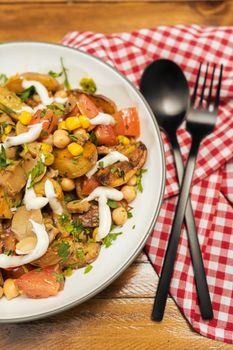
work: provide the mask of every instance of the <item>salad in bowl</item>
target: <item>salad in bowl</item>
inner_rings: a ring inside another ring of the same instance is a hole
[[[46,74],[37,72],[19,73],[9,77],[1,74],[0,99],[0,231],[0,297],[5,297],[9,300],[22,295],[32,298],[45,298],[57,295],[64,287],[65,279],[71,275],[74,270],[83,268],[84,273],[91,272],[92,262],[97,259],[102,246],[108,247],[122,233],[121,228],[132,216],[132,203],[142,188],[143,167],[147,157],[147,147],[140,139],[140,119],[136,106],[118,109],[115,102],[96,92],[97,87],[93,79],[86,77],[80,80],[78,89],[71,89],[68,79],[66,69],[61,58],[61,72],[50,71]]]

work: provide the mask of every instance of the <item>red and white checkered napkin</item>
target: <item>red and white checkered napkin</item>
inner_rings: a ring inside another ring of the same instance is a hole
[[[143,70],[150,61],[159,58],[169,58],[181,66],[185,73],[192,89],[200,62],[205,61],[224,64],[224,68],[220,112],[215,131],[203,141],[200,149],[191,192],[192,205],[194,210],[197,228],[214,311],[214,319],[210,321],[202,321],[197,301],[195,284],[185,228],[182,231],[170,292],[184,314],[195,330],[208,337],[228,342],[233,343],[233,195],[233,27],[211,28],[200,27],[195,25],[189,26],[181,26],[164,27],[145,29],[133,32],[109,35],[87,32],[74,32],[67,34],[63,40],[63,44],[79,48],[94,54],[113,65],[134,83],[138,85]],[[163,134],[167,168],[167,177],[165,197],[156,225],[146,245],[146,250],[157,272],[160,273],[172,223],[177,197],[178,187],[171,150],[167,137]],[[183,156],[185,161],[189,150],[190,139],[184,128],[179,129],[179,140]]]

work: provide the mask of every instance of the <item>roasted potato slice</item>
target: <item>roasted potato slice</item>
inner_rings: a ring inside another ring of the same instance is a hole
[[[146,159],[147,151],[146,147],[143,143],[139,141],[140,142],[133,143],[123,147],[123,146],[118,149],[118,151],[127,156],[129,161],[118,162],[112,165],[100,170],[95,174],[96,178],[101,184],[106,186],[117,187],[122,185],[128,182],[131,177],[144,165]]]
[[[43,268],[44,267],[53,265],[59,263],[64,267],[70,266],[74,268],[78,268],[83,267],[88,264],[94,261],[98,257],[100,249],[100,244],[94,242],[90,243],[76,242],[72,237],[69,237],[57,240],[56,240],[50,245],[46,253],[40,258],[33,262],[32,264]],[[67,248],[68,247],[66,256],[59,256],[60,248],[61,244],[66,244]]]
[[[66,177],[74,179],[75,178],[80,177],[87,173],[95,164],[97,160],[97,151],[96,146],[92,143],[88,142],[84,145],[84,149],[82,155],[76,158],[72,156],[70,152],[66,149],[58,150],[55,151],[55,159],[52,167],[58,170],[60,175]]]
[[[5,87],[0,87],[0,109],[10,115],[13,119],[17,120],[17,115],[14,113],[7,113],[9,112],[5,109],[8,108],[12,110],[17,110],[21,109],[24,105],[20,99],[20,98],[15,95],[15,94]]]
[[[27,73],[18,74],[9,78],[5,85],[10,91],[17,93],[21,93],[24,89],[22,86],[22,81],[23,79],[30,80],[34,80],[39,82],[45,86],[49,91],[56,91],[58,90],[60,86],[57,80],[51,76],[47,74],[43,74],[31,72],[25,72]]]
[[[70,90],[69,94],[75,96],[78,100],[78,97],[82,94],[87,95],[90,99],[97,107],[102,109],[104,113],[112,114],[116,113],[117,109],[115,104],[113,101],[102,95],[87,93],[80,89],[73,89],[75,90]]]

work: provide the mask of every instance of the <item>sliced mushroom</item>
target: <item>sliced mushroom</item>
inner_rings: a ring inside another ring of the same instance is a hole
[[[0,87],[0,107],[4,112],[4,108],[6,107],[12,110],[18,110],[25,106],[19,98],[12,92],[7,88],[5,87]],[[16,114],[14,113],[10,113],[10,115],[13,119],[17,120],[18,119]],[[7,114],[9,114],[8,111]]]
[[[81,214],[88,211],[89,210],[91,205],[89,205],[91,204],[87,201],[74,200],[67,203],[67,210],[71,213],[79,213]]]
[[[11,229],[14,233],[16,237],[17,240],[20,241],[25,238],[29,236],[33,236],[35,235],[32,230],[32,226],[29,220],[31,219],[40,224],[43,222],[42,214],[40,209],[35,209],[28,211],[27,211],[25,206],[20,206],[17,210],[13,217],[12,222]]]
[[[46,180],[48,179],[47,175],[43,177],[43,179],[38,182],[34,185],[34,189],[35,193],[39,196],[45,196],[45,192],[44,188]],[[59,200],[63,200],[64,196],[61,186],[57,181],[51,178],[49,180],[51,181],[55,190],[56,195]]]
[[[6,193],[13,197],[14,196],[21,191],[21,189],[25,186],[26,182],[26,175],[24,170],[21,165],[21,161],[15,161],[14,163],[6,168],[1,170],[0,173],[0,186],[3,186]]]

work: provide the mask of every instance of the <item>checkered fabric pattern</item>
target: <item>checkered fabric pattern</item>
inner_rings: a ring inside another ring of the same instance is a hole
[[[206,28],[194,25],[190,26],[181,25],[168,27],[164,26],[152,29],[145,29],[133,32],[109,35],[89,32],[76,32],[68,33],[63,40],[63,44],[81,49],[97,56],[113,65],[130,79],[134,84],[138,85],[143,71],[147,64],[157,58],[168,58],[179,64],[185,73],[192,90],[200,62],[222,63],[224,68],[220,111],[215,131],[202,142],[196,166],[191,192],[191,198],[209,287],[214,311],[214,319],[210,321],[202,321],[197,301],[197,295],[185,228],[183,226],[170,292],[172,296],[187,319],[195,330],[205,336],[227,342],[233,343],[233,195],[233,68],[233,27]],[[178,187],[171,148],[166,135],[162,134],[165,149],[167,172],[165,198],[155,227],[146,244],[146,250],[156,271],[160,273],[170,232],[177,199]],[[184,161],[187,157],[190,145],[190,138],[183,125],[178,131],[179,141]]]

